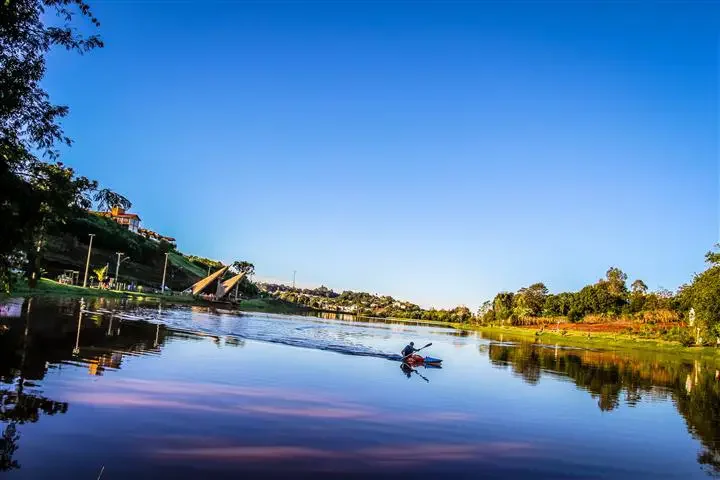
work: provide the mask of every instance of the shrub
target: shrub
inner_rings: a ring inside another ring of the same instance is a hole
[[[675,341],[680,343],[684,346],[691,346],[695,344],[694,339],[690,331],[687,327],[679,326],[674,326],[665,332],[662,336],[663,339],[670,341]]]
[[[678,323],[681,321],[680,315],[674,311],[666,309],[657,309],[655,310],[643,311],[634,315],[635,320],[642,323],[651,324]]]

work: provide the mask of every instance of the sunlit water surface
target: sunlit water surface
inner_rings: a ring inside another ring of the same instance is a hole
[[[720,471],[720,383],[715,365],[658,355],[592,351],[487,338],[438,326],[226,312],[200,307],[144,305],[98,299],[82,303],[78,300],[18,299],[0,303],[0,475],[12,479],[67,478],[79,479],[170,478],[393,478],[414,475],[424,478],[705,478]],[[427,353],[444,360],[442,369],[401,370],[399,362],[388,359],[412,339],[419,345],[433,342]]]

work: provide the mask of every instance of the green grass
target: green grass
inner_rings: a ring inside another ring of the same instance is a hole
[[[189,261],[187,258],[180,254],[174,252],[170,252],[168,256],[171,264],[178,268],[180,268],[193,275],[203,278],[207,276],[207,271],[199,266]]]
[[[177,295],[165,295],[150,293],[106,290],[61,284],[49,279],[41,279],[36,288],[30,289],[25,281],[14,284],[10,296],[50,296],[73,297],[133,298],[140,300],[163,300],[170,303],[181,303],[201,305],[208,305],[209,302],[191,296]],[[292,303],[274,299],[258,299],[242,300],[239,306],[240,310],[284,314],[294,314],[303,313],[310,310]]]
[[[256,299],[241,300],[239,307],[241,310],[270,313],[287,314],[293,314],[304,313],[312,310],[297,305],[293,303],[277,299],[256,298]]]
[[[15,283],[10,293],[11,296],[67,296],[76,297],[85,296],[115,298],[158,299],[163,299],[173,303],[202,303],[193,297],[187,296],[171,296],[145,292],[133,292],[108,290],[61,284],[49,279],[41,279],[36,288],[30,288],[25,281]]]
[[[536,335],[536,330],[511,326],[507,327],[492,327],[458,324],[453,324],[457,328],[490,333],[494,336],[502,334],[505,340],[534,340],[546,344],[607,350],[642,351],[650,352],[669,353],[690,359],[696,359],[700,357],[720,361],[720,349],[712,347],[686,347],[679,343],[657,339],[646,339],[626,334],[592,333],[588,336],[587,332],[568,331],[564,334],[550,330],[545,330],[541,335]]]

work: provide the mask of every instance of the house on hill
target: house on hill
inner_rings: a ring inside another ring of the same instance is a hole
[[[92,212],[98,215],[108,217],[120,225],[135,233],[138,233],[141,218],[136,214],[132,213],[128,213],[123,209],[119,207],[113,207],[109,212]]]
[[[134,213],[129,213],[119,207],[114,207],[109,211],[104,212],[92,211],[90,213],[108,218],[131,231],[148,239],[159,243],[163,241],[167,242],[176,247],[176,239],[172,237],[162,235],[151,230],[140,227],[140,217]]]

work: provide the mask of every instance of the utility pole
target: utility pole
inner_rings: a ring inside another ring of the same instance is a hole
[[[122,252],[116,252],[117,256],[116,270],[115,275],[115,283],[116,287],[119,282],[119,266],[121,262],[121,256],[125,254]]]
[[[296,270],[294,270],[293,273],[293,289],[295,289],[296,279]]]
[[[167,267],[168,257],[168,253],[165,253],[165,260],[163,274],[162,284],[161,289],[161,293],[164,294],[165,292],[166,269]]]
[[[84,278],[83,287],[87,287],[87,282],[89,266],[91,254],[92,245],[95,234],[89,234],[90,238],[87,257],[85,273]]]

